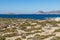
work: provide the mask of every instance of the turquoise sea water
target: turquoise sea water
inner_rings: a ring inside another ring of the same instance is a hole
[[[12,15],[4,14],[0,14],[0,17],[5,18],[18,18],[29,19],[41,19],[52,18],[60,17],[60,14],[10,14]]]

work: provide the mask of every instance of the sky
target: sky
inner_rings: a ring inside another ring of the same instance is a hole
[[[49,11],[56,10],[60,10],[60,0],[0,0],[0,13],[7,13],[12,12],[21,14],[25,14],[26,12],[26,14],[33,13],[39,11]]]

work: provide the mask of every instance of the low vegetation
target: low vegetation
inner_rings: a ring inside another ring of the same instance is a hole
[[[37,20],[29,19],[25,19],[11,18],[0,18],[0,40],[9,40],[9,39],[11,40],[15,39],[16,40],[20,40],[24,39],[29,40],[45,40],[47,38],[54,36],[51,40],[60,40],[60,37],[56,37],[57,33],[56,35],[55,32],[60,32],[60,25],[57,24],[60,24],[60,21],[52,20],[48,19],[50,20]],[[19,38],[19,36],[20,36],[20,37]],[[49,40],[49,39],[48,38],[48,40]]]

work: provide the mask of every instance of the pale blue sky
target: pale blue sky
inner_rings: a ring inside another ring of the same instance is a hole
[[[23,13],[33,13],[40,10],[45,11],[58,10],[60,10],[60,0],[0,0],[0,13],[11,12],[21,13],[19,14]]]

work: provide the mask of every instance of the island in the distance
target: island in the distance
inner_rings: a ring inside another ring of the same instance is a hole
[[[42,14],[60,14],[60,10],[56,11],[47,11],[49,12],[39,11],[35,13]]]

